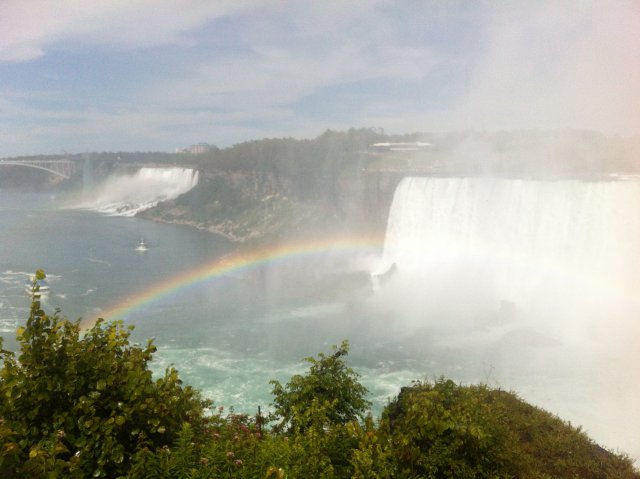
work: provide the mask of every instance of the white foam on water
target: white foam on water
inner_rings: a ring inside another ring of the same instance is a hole
[[[151,366],[156,375],[163,374],[166,368],[172,365],[179,369],[181,378],[202,392],[205,397],[214,400],[216,405],[222,405],[226,407],[234,407],[237,412],[252,413],[259,405],[265,412],[272,401],[270,379],[276,379],[286,382],[292,375],[304,372],[305,364],[284,365],[273,359],[257,357],[249,354],[233,353],[224,348],[203,347],[191,348],[159,346]]]

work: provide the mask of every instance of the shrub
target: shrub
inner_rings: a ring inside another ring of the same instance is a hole
[[[491,399],[488,389],[484,386],[462,387],[449,380],[441,379],[432,384],[419,383],[412,388],[403,388],[397,399],[385,408],[381,428],[392,443],[398,467],[404,477],[455,478],[489,478],[510,477],[514,468],[513,463],[510,432],[503,425],[504,407]]]
[[[131,456],[140,448],[155,450],[174,441],[184,422],[192,422],[198,427],[206,404],[191,387],[183,387],[175,369],[167,369],[163,377],[154,380],[148,366],[156,349],[150,340],[143,348],[129,343],[132,327],[124,328],[121,322],[105,323],[100,320],[86,332],[81,332],[79,321],[71,322],[60,316],[59,311],[50,316],[41,309],[37,292],[33,295],[30,313],[26,327],[18,329],[19,355],[3,350],[0,375],[0,436],[2,447],[0,454],[0,476],[10,478],[45,474],[84,477],[116,477],[129,471]],[[39,271],[36,279],[43,279],[45,274]]]
[[[344,424],[356,420],[362,420],[370,406],[370,402],[364,398],[369,391],[358,382],[358,374],[348,367],[343,359],[348,353],[349,345],[347,341],[343,341],[340,346],[333,346],[334,353],[328,356],[320,353],[317,359],[310,357],[304,359],[311,365],[306,375],[294,375],[284,387],[276,380],[271,381],[274,398],[275,416],[279,421],[276,430],[298,430],[303,431],[309,425],[312,418],[317,418],[317,414],[309,414],[311,408],[322,409],[328,425]]]
[[[633,469],[632,463],[627,457],[614,454],[596,445],[582,432],[547,412],[527,404],[511,392],[490,389],[483,385],[462,386],[442,378],[432,383],[419,383],[402,389],[398,397],[385,408],[378,432],[378,442],[389,445],[386,453],[391,455],[399,477],[452,478],[505,478],[516,477],[524,479],[543,478],[579,478],[589,479],[621,478],[636,479],[640,476]]]

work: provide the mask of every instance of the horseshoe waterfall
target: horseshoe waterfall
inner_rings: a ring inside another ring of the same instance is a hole
[[[476,369],[474,380],[494,382],[502,387],[516,389],[526,397],[583,425],[612,444],[633,444],[637,439],[629,423],[640,424],[640,413],[633,400],[640,394],[639,347],[640,331],[640,180],[592,181],[571,180],[537,181],[524,179],[415,177],[403,179],[397,188],[391,206],[380,268],[378,302],[389,305],[408,337],[448,364],[464,363],[463,370]]]

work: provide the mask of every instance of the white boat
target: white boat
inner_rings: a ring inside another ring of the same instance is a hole
[[[148,247],[144,239],[140,239],[137,244],[135,250],[140,252],[147,251],[148,249]]]
[[[37,280],[33,278],[25,281],[25,289],[28,294],[34,294],[34,293],[42,295],[50,293],[50,288],[48,283],[45,279]]]

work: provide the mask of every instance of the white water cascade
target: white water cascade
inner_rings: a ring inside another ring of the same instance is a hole
[[[159,202],[173,199],[193,188],[198,182],[198,172],[192,169],[175,167],[163,168],[154,168],[144,167],[132,174],[115,174],[110,176],[103,182],[95,186],[90,193],[90,197],[81,202],[80,207],[111,215],[132,216],[138,212],[154,206]]]
[[[539,288],[582,286],[589,285],[625,295],[640,294],[640,181],[585,182],[576,180],[554,181],[535,181],[485,178],[405,178],[397,188],[390,212],[384,250],[384,263],[395,263],[399,271],[439,276],[453,268],[467,276],[471,274],[484,275],[476,278],[485,287],[489,281],[501,299],[519,302],[530,300]],[[556,284],[556,280],[571,282]]]
[[[393,272],[377,276],[386,279],[375,299],[388,308],[409,341],[420,342],[424,348],[447,358],[445,364],[456,364],[461,377],[487,381],[486,373],[503,387],[514,388],[530,400],[584,426],[598,438],[640,457],[636,432],[640,426],[640,374],[638,344],[640,333],[640,180],[590,182],[574,180],[539,181],[492,178],[404,178],[396,190],[390,211],[380,271]]]

